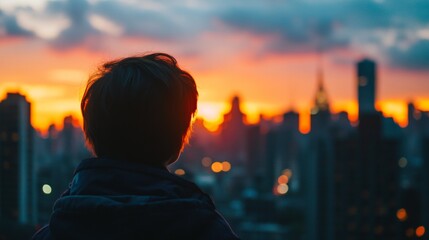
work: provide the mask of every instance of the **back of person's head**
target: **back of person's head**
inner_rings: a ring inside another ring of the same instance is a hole
[[[187,141],[192,118],[196,110],[198,93],[194,79],[189,73],[179,68],[176,59],[168,54],[160,53],[130,57],[106,63],[94,74],[90,78],[81,102],[81,107],[84,123],[84,130],[87,142],[96,156],[140,162],[156,165],[165,165],[175,161]]]

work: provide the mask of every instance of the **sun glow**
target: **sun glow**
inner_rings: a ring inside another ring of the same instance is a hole
[[[19,91],[27,96],[32,103],[32,123],[35,128],[44,131],[52,124],[61,125],[64,116],[72,114],[82,124],[82,119],[79,107],[79,100],[77,95],[75,99],[69,99],[60,97],[63,90],[59,88],[51,87],[28,87],[24,85],[20,89],[12,88],[13,91]],[[223,120],[223,114],[229,111],[230,105],[225,102],[200,102],[198,110],[197,117],[201,117],[204,121],[204,125],[209,131],[213,132],[217,131]],[[377,103],[378,110],[382,111],[385,117],[393,117],[396,123],[398,123],[401,127],[405,127],[408,123],[407,116],[407,103],[403,101],[394,100],[396,101],[381,101]],[[333,105],[332,111],[334,114],[343,111],[348,112],[350,121],[357,122],[357,102],[352,101]],[[310,126],[310,114],[308,109],[299,109],[300,118],[299,127],[301,133],[305,134],[311,131]],[[243,107],[248,124],[255,124],[259,122],[260,114],[260,108]],[[429,100],[420,100],[415,102],[417,108],[425,111],[429,110]],[[283,113],[272,109],[271,111],[264,111],[264,119],[273,119]],[[56,99],[55,101],[48,99],[42,99],[49,96]],[[6,91],[1,91],[0,96],[5,96]],[[41,99],[38,101],[31,101],[34,99]]]

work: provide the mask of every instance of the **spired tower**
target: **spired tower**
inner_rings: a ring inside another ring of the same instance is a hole
[[[244,160],[245,151],[244,153],[244,143],[246,127],[245,122],[246,115],[242,111],[240,105],[240,100],[238,96],[234,96],[232,100],[231,107],[230,111],[224,115],[224,120],[220,127],[221,148],[226,155],[225,157],[229,158],[230,161],[237,163],[242,163]]]
[[[327,92],[324,87],[323,77],[323,73],[320,68],[317,74],[317,78],[318,86],[314,101],[314,105],[311,111],[311,134],[319,134],[322,130],[326,128],[330,125],[331,117],[330,109]]]
[[[320,67],[317,73],[317,81],[318,87],[315,95],[313,108],[311,110],[311,116],[310,149],[312,149],[307,166],[308,171],[307,196],[309,207],[307,213],[307,223],[309,227],[308,239],[317,239],[324,240],[333,239],[334,229],[333,217],[334,207],[334,178],[333,174],[334,168],[334,157],[333,140],[331,130],[331,115],[329,102],[327,93],[324,86],[322,69]]]

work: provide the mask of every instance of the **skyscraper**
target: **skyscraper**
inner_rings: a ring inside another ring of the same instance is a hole
[[[331,121],[331,116],[329,103],[326,91],[324,87],[323,78],[323,73],[321,69],[320,69],[317,76],[318,86],[317,92],[316,92],[314,100],[314,105],[311,110],[311,131],[312,135],[317,135],[320,133],[326,134],[330,125]]]
[[[335,206],[335,239],[397,239],[398,233],[398,222],[395,216],[398,206],[398,169],[399,149],[400,143],[398,138],[387,138],[382,133],[383,121],[382,114],[374,109],[376,78],[376,64],[369,60],[364,60],[357,63],[358,92],[359,104],[359,124],[357,130],[357,134],[353,134],[348,137],[336,139],[335,144],[335,162],[334,166],[335,186],[334,196]]]
[[[309,155],[308,170],[307,189],[309,210],[307,213],[308,224],[310,229],[308,239],[333,239],[333,233],[333,172],[333,141],[331,133],[331,127],[332,123],[329,103],[326,91],[323,84],[323,73],[320,68],[317,75],[318,87],[314,100],[314,105],[311,111],[311,121],[310,144],[309,146],[312,151]]]
[[[235,163],[243,163],[244,159],[245,151],[244,149],[245,145],[244,137],[245,138],[246,127],[245,120],[246,116],[242,111],[240,105],[240,100],[238,96],[234,96],[231,103],[231,109],[228,113],[224,114],[224,120],[220,127],[221,151],[225,153],[225,157],[229,158],[229,160]]]
[[[363,59],[357,63],[357,75],[358,95],[359,111],[359,115],[362,113],[375,113],[376,87],[376,64],[374,61],[367,59]]]
[[[25,96],[15,93],[8,93],[6,99],[0,102],[0,199],[0,218],[15,221],[23,224],[35,222],[35,212],[36,207],[35,198],[35,183],[34,179],[35,175],[33,164],[32,155],[33,130],[30,122],[31,112],[30,103],[26,100]]]

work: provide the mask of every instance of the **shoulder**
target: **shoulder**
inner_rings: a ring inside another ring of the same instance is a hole
[[[52,240],[50,232],[49,225],[47,225],[45,226],[39,230],[32,236],[32,240]]]
[[[203,232],[201,239],[212,240],[218,239],[227,240],[238,240],[239,238],[233,231],[229,224],[219,212],[215,210],[215,215],[217,216],[213,218],[211,222],[207,225]]]

